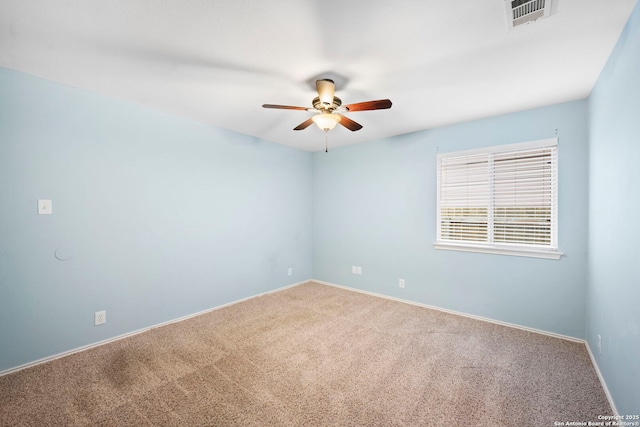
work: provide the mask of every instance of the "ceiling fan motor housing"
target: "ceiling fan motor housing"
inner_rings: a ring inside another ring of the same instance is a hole
[[[342,105],[342,103],[341,99],[335,96],[334,96],[331,104],[323,103],[320,101],[320,97],[317,97],[313,99],[312,104],[314,108],[321,111],[325,111],[332,112]]]

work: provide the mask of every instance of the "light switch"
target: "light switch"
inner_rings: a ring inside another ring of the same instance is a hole
[[[41,215],[45,215],[52,214],[52,200],[47,200],[42,199],[38,200],[38,214]]]

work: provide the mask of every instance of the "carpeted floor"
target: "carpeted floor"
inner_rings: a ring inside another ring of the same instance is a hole
[[[554,422],[597,421],[598,416],[612,413],[584,345],[314,283],[309,283],[213,311],[204,315],[0,377],[0,426],[92,425],[134,426],[554,426]]]

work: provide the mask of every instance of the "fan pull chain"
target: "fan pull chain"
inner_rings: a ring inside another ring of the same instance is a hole
[[[328,130],[325,130],[325,152],[328,152]]]

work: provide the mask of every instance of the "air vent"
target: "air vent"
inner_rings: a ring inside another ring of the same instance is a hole
[[[552,13],[552,0],[505,0],[508,28],[512,29],[524,24],[532,23],[541,18],[549,17]]]

